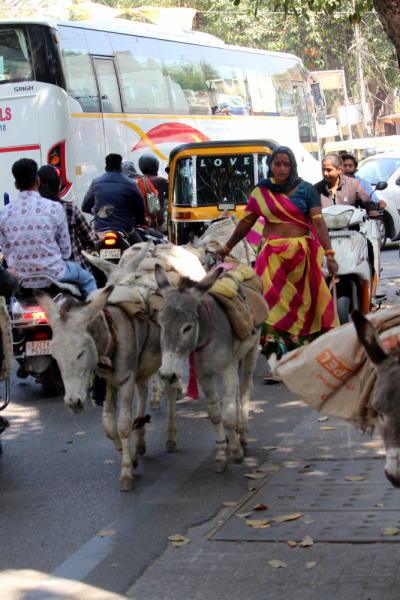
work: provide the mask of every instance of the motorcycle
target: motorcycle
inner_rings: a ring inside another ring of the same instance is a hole
[[[53,397],[64,393],[64,387],[60,371],[56,361],[50,354],[50,343],[52,336],[52,331],[45,314],[37,302],[33,294],[34,288],[24,288],[23,283],[26,279],[35,280],[35,276],[19,277],[20,289],[10,300],[10,309],[14,351],[14,355],[20,366],[17,372],[17,377],[24,379],[30,376],[35,377],[36,381],[41,383],[46,396]],[[40,279],[46,278],[49,282],[49,286],[41,289],[50,295],[59,308],[70,296],[80,299],[81,295],[78,287],[73,284],[60,282],[47,275],[41,275]]]
[[[352,310],[358,309],[364,314],[370,313],[373,296],[375,292],[380,270],[380,259],[379,236],[375,220],[369,218],[365,210],[353,206],[335,205],[322,210],[323,216],[329,232],[332,248],[335,252],[335,258],[339,266],[337,288],[337,308],[340,324],[349,323]],[[324,275],[329,276],[325,265],[324,266]]]

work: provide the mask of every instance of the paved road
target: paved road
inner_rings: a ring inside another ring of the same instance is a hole
[[[263,487],[245,478],[245,474],[259,465],[281,465],[322,459],[347,461],[366,459],[381,467],[383,448],[378,438],[368,447],[361,445],[367,441],[355,429],[334,420],[335,431],[320,431],[316,413],[289,392],[285,386],[265,386],[261,380],[268,366],[261,356],[257,366],[251,405],[251,444],[243,465],[237,466],[230,461],[228,473],[216,474],[213,469],[214,451],[213,432],[206,415],[204,401],[179,401],[177,406],[178,452],[170,455],[165,452],[166,405],[152,412],[152,422],[147,428],[147,451],[134,475],[133,492],[120,493],[118,483],[120,458],[101,431],[101,409],[89,406],[80,416],[73,415],[64,408],[62,398],[44,399],[40,386],[32,380],[12,380],[12,403],[6,412],[12,425],[3,437],[3,453],[0,460],[1,597],[10,600],[86,600],[115,600],[121,596],[142,600],[205,600],[209,598],[291,598],[345,598],[381,600],[394,597],[399,561],[387,544],[316,543],[311,549],[289,548],[285,543],[243,543],[248,531],[229,531],[231,516],[238,508],[223,508],[223,502],[230,501],[252,508],[252,487]],[[389,291],[388,305],[397,302],[398,252],[396,247],[383,252],[382,288]],[[187,535],[193,541],[183,548],[173,548],[167,537],[176,533]],[[285,561],[288,568],[274,570],[268,563],[273,557]],[[353,518],[344,508],[339,519],[351,528]],[[382,495],[389,486],[379,481],[374,491]],[[375,571],[380,571],[378,583],[386,585],[374,592]],[[102,538],[97,535],[104,530],[115,530],[115,534]],[[265,451],[262,446],[281,446],[277,451]],[[313,569],[306,569],[306,561],[318,562]]]

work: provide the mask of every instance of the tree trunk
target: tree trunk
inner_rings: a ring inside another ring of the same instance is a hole
[[[382,24],[383,28],[387,35],[394,45],[399,62],[400,67],[400,0],[372,0],[376,11]]]

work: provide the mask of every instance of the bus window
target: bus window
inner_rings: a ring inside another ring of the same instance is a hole
[[[204,63],[204,59],[201,48],[187,44],[177,42],[159,41],[159,45],[167,73],[167,78],[171,92],[172,108],[175,113],[182,114],[211,114],[211,107],[207,93],[208,89],[202,65]]]
[[[65,63],[67,78],[67,91],[70,96],[79,102],[83,112],[100,112],[99,96],[91,62],[86,42],[67,40],[63,41],[62,55]]]
[[[22,26],[9,25],[0,27],[0,84],[6,83],[27,81],[34,80],[31,63],[29,42],[26,33],[26,28]]]
[[[110,36],[116,59],[121,82],[124,107],[124,112],[147,113],[166,113],[170,111],[167,86],[162,64],[160,52],[156,41],[145,38],[137,38],[129,36],[121,36],[117,34],[111,34]]]
[[[118,83],[115,70],[113,59],[101,58],[93,58],[100,90],[102,109],[103,113],[121,113],[122,109]]]

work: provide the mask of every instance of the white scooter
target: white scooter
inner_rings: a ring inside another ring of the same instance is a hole
[[[371,311],[372,297],[375,293],[380,271],[380,256],[379,239],[376,221],[368,217],[365,209],[342,205],[335,205],[322,210],[323,216],[329,232],[332,248],[335,252],[335,258],[339,266],[337,289],[337,307],[340,324],[349,323],[351,311],[358,308],[364,315]],[[327,274],[326,265],[323,271]]]

